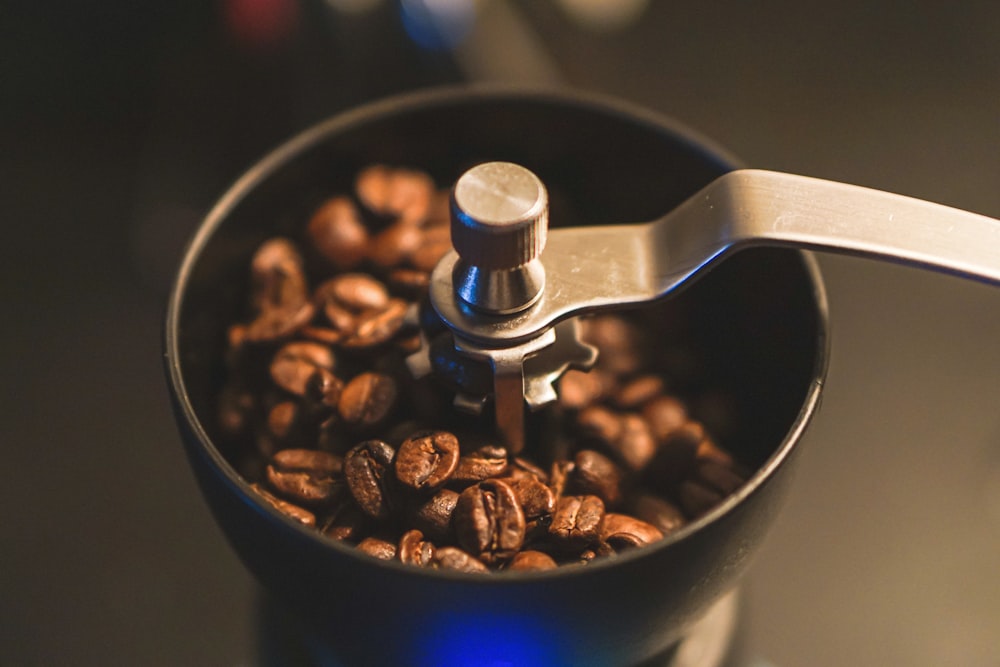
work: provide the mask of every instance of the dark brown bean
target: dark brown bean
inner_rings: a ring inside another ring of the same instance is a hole
[[[511,458],[508,466],[503,475],[516,478],[529,477],[536,479],[544,484],[548,484],[548,474],[540,467],[529,460],[518,456]]]
[[[551,473],[549,477],[549,485],[552,490],[557,502],[565,493],[575,464],[571,461],[565,460],[556,460],[551,467]]]
[[[695,467],[695,477],[706,485],[724,495],[728,495],[742,486],[745,480],[731,468],[713,459],[703,459],[696,462]]]
[[[342,341],[342,347],[350,349],[365,349],[375,347],[391,340],[403,327],[410,304],[403,299],[391,298],[384,307],[363,312],[356,318],[354,331]]]
[[[308,290],[302,259],[293,243],[284,238],[276,238],[265,242],[257,249],[251,262],[252,302],[256,314],[255,319],[241,329],[238,338],[250,342],[272,341],[290,335],[309,322],[313,315],[314,309],[308,298]]]
[[[621,416],[615,412],[603,406],[595,405],[581,410],[576,418],[576,422],[585,437],[592,438],[607,446],[614,442],[620,437],[623,426]]]
[[[631,471],[638,471],[645,467],[650,460],[655,454],[657,447],[657,443],[647,422],[640,415],[628,413],[621,417],[621,431],[617,439],[609,444],[611,450]]]
[[[584,320],[583,338],[601,349],[597,361],[598,367],[615,375],[627,375],[639,371],[645,362],[645,356],[640,334],[636,326],[618,315],[603,315]]]
[[[368,429],[383,422],[395,407],[398,392],[396,381],[392,376],[380,373],[366,372],[355,377],[343,388],[336,406],[341,417],[348,425],[363,429]]]
[[[341,457],[327,452],[305,449],[286,449],[276,453],[273,457],[273,464],[280,469],[286,471],[299,471],[308,472],[320,477],[334,477],[342,474],[343,462]]]
[[[606,513],[601,527],[600,540],[609,545],[616,551],[647,545],[661,539],[663,535],[661,531],[654,526],[648,523],[631,516],[615,513]]]
[[[381,538],[372,536],[364,539],[358,543],[357,548],[362,552],[381,560],[392,560],[396,557],[397,547],[395,542]]]
[[[427,289],[430,283],[430,274],[427,272],[404,267],[392,269],[387,277],[387,281],[390,287],[395,291],[409,298],[416,298],[422,295]]]
[[[614,404],[622,410],[635,410],[640,408],[646,403],[656,397],[663,394],[665,388],[663,378],[656,375],[642,375],[628,382],[619,388],[614,397]]]
[[[315,515],[311,512],[292,503],[283,500],[273,495],[258,484],[252,484],[251,488],[270,505],[282,513],[302,524],[311,527],[315,527],[316,523]]]
[[[406,221],[400,221],[389,226],[374,237],[369,247],[369,257],[373,263],[384,269],[397,267],[409,258],[420,246],[424,236],[418,227]]]
[[[327,517],[322,526],[321,531],[325,536],[339,541],[356,542],[370,529],[372,519],[353,502],[348,501],[342,503]]]
[[[373,165],[361,171],[355,181],[355,191],[359,199],[366,208],[377,215],[399,218],[413,224],[422,223],[428,215],[435,190],[431,178],[420,171],[398,168],[391,168],[384,165]]]
[[[478,573],[485,573],[489,571],[486,565],[468,553],[458,548],[450,546],[447,546],[436,549],[432,559],[431,566],[436,568],[456,571]]]
[[[655,454],[646,466],[644,473],[657,488],[665,488],[670,486],[689,471],[694,462],[699,445],[704,438],[704,429],[698,422],[687,422],[684,426],[673,430],[659,446]]]
[[[686,515],[692,519],[698,518],[719,504],[725,498],[722,494],[698,481],[686,479],[677,484],[676,496],[679,503]]]
[[[434,557],[435,551],[435,546],[430,542],[424,539],[424,534],[420,531],[415,529],[406,532],[400,539],[398,549],[398,553],[400,561],[406,564],[421,566],[425,566],[429,565]]]
[[[339,196],[327,200],[314,212],[307,225],[307,235],[314,249],[335,268],[341,270],[349,270],[359,265],[364,258],[369,242],[367,230],[361,221],[357,209],[348,197]]]
[[[610,378],[604,373],[596,369],[587,372],[571,369],[565,372],[558,382],[558,392],[560,405],[567,409],[576,410],[586,408],[601,399],[610,383]]]
[[[592,495],[582,496],[564,496],[558,501],[549,530],[549,534],[558,541],[571,548],[578,548],[597,541],[599,537],[601,524],[605,511],[604,503],[599,497]]]
[[[531,520],[552,513],[555,507],[555,494],[548,486],[533,476],[525,476],[521,477],[507,477],[499,479],[513,489],[527,520]]]
[[[686,522],[683,512],[676,505],[658,495],[648,494],[642,494],[635,498],[632,504],[632,511],[636,517],[656,527],[662,534],[667,535],[684,526]]]
[[[463,491],[456,506],[453,518],[456,535],[460,546],[488,564],[508,559],[520,549],[524,541],[526,525],[524,513],[512,489],[506,484],[498,480],[485,480]]]
[[[558,563],[549,555],[541,551],[533,550],[523,550],[516,555],[507,565],[505,569],[508,571],[542,571],[556,568]]]
[[[506,448],[488,445],[460,457],[456,469],[451,477],[451,481],[458,486],[469,485],[490,478],[497,477],[503,474],[508,465],[508,458]]]
[[[303,396],[306,392],[306,386],[312,375],[321,369],[332,373],[334,365],[334,358],[332,352],[327,347],[317,343],[305,341],[294,341],[286,344],[277,351],[270,365],[270,374],[276,385],[289,392],[298,396]]]
[[[457,467],[459,459],[459,441],[453,434],[443,431],[428,431],[418,433],[403,441],[398,449],[394,466],[397,479],[405,486],[418,491],[435,490],[447,482]]]
[[[385,519],[389,517],[391,504],[388,485],[391,474],[390,467],[395,454],[393,448],[386,443],[378,440],[368,440],[356,446],[348,452],[344,458],[343,465],[344,476],[351,494],[361,509],[370,516],[377,519]]]
[[[459,493],[450,489],[445,488],[440,490],[424,502],[416,506],[412,511],[411,517],[415,527],[434,539],[445,541],[450,537],[452,517],[459,497]]]
[[[661,396],[651,400],[643,407],[642,414],[650,426],[652,432],[657,441],[661,442],[667,438],[671,432],[683,426],[688,420],[687,411],[683,404],[675,398],[670,396]]]
[[[621,502],[623,495],[622,483],[623,477],[621,469],[609,458],[594,450],[579,450],[574,457],[574,467],[571,479],[572,488],[578,493],[585,495],[593,495],[599,497],[606,506],[615,507]]]

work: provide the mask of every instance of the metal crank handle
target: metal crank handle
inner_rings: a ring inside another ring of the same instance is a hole
[[[441,314],[466,337],[498,344],[514,344],[534,337],[562,319],[587,312],[655,300],[672,292],[730,253],[753,246],[779,246],[810,249],[874,258],[948,273],[1000,286],[1000,220],[900,195],[808,177],[761,170],[737,170],[721,176],[660,219],[648,223],[555,229],[549,230],[544,258],[545,290],[531,307],[503,318],[470,317],[467,310],[457,309]],[[436,268],[432,289],[449,290],[455,256],[449,256]]]

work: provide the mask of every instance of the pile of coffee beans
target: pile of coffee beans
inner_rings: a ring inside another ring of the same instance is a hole
[[[531,417],[526,449],[515,457],[496,439],[490,417],[476,418],[456,413],[450,405],[455,390],[436,376],[415,379],[405,362],[427,340],[429,318],[425,298],[431,270],[450,247],[447,191],[439,190],[428,175],[415,170],[376,165],[358,172],[352,193],[334,196],[318,205],[299,233],[267,240],[258,247],[249,266],[248,312],[228,329],[227,380],[218,398],[220,446],[265,502],[329,538],[351,544],[371,556],[425,567],[474,572],[539,570],[589,561],[655,542],[711,509],[744,482],[748,472],[717,444],[669,387],[645,329],[624,315],[603,315],[583,320],[583,337],[599,349],[598,364],[589,373],[571,369],[558,381],[559,403]]]

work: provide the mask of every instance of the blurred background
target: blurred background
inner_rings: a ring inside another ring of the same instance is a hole
[[[392,93],[435,85],[487,81],[576,88],[615,96],[672,116],[725,146],[751,166],[795,172],[894,191],[1000,217],[1000,4],[989,0],[884,2],[763,0],[756,3],[630,0],[177,0],[165,2],[36,3],[0,2],[0,181],[3,416],[0,427],[4,466],[0,491],[0,665],[258,665],[258,590],[216,529],[188,471],[170,412],[160,361],[164,301],[186,240],[210,205],[241,172],[279,142],[331,114]],[[792,497],[745,582],[750,665],[1000,665],[1000,343],[1000,291],[957,279],[847,258],[821,257],[832,309],[833,355],[823,409],[808,436]]]

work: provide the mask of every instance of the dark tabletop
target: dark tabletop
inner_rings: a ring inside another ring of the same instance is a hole
[[[748,164],[882,188],[1000,217],[1000,5],[994,2],[826,3],[621,2],[641,12],[635,22],[589,24],[571,9],[591,2],[485,0],[470,35],[451,50],[426,50],[407,32],[397,3],[354,0],[228,0],[217,2],[4,3],[0,11],[0,204],[4,232],[2,277],[3,477],[0,487],[0,664],[249,665],[258,663],[258,590],[215,528],[183,458],[161,374],[161,323],[167,290],[184,242],[212,202],[240,172],[278,142],[332,113],[387,94],[442,83],[489,80],[578,87],[614,95],[673,116],[727,147]],[[809,433],[792,497],[747,578],[744,591],[754,665],[985,665],[1000,662],[1000,418],[1000,291],[979,284],[863,260],[823,256],[832,314],[833,356],[822,410]],[[268,21],[256,21],[249,7],[270,11]]]

